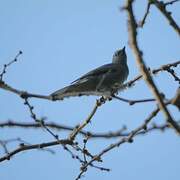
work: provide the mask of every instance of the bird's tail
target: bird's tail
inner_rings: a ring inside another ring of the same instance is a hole
[[[69,86],[65,87],[56,91],[49,95],[51,96],[53,100],[63,100],[65,96],[67,90]]]

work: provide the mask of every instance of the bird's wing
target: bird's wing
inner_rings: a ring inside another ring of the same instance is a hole
[[[103,96],[104,94],[104,92],[100,92],[96,91],[98,83],[99,83],[99,77],[104,77],[109,73],[118,71],[117,70],[117,65],[112,63],[113,64],[107,64],[99,67],[91,71],[74,81],[73,84],[72,84],[61,89],[51,94],[52,99],[55,100],[63,100],[63,98],[68,97],[75,96],[90,95]]]
[[[107,73],[111,71],[112,72],[117,70],[116,65],[112,63],[108,64],[106,64],[95,69],[85,74],[71,83],[71,84],[79,82],[81,80],[86,79],[92,77],[98,76],[102,76]]]

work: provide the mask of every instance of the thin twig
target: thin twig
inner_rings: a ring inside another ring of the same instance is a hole
[[[175,81],[177,81],[179,84],[180,86],[180,79],[176,74],[173,69],[169,68],[166,70],[166,71],[172,75]]]
[[[138,24],[138,26],[142,28],[144,26],[145,22],[150,10],[150,7],[152,3],[150,2],[148,2],[146,10],[144,15],[142,19]]]
[[[57,134],[53,134],[55,133],[49,129],[45,124],[43,119],[38,119],[36,115],[33,110],[34,108],[35,107],[31,106],[27,98],[24,98],[25,102],[24,104],[27,105],[32,118],[33,118],[33,120],[37,123],[44,129],[52,136],[53,136],[58,142],[59,138]],[[75,158],[79,160],[80,159],[79,156],[75,155],[74,154],[66,145],[62,145],[65,150],[71,154],[71,157],[77,157]]]
[[[6,72],[6,69],[12,64],[16,62],[17,62],[18,58],[22,53],[22,51],[19,51],[18,53],[13,60],[6,64],[5,63],[2,71],[2,73],[0,73],[0,81],[3,81],[3,77]]]
[[[164,4],[165,6],[172,5],[177,2],[180,1],[180,0],[172,0],[168,2],[164,2]]]
[[[80,134],[84,136],[85,136],[89,135],[89,139],[100,138],[110,138],[125,137],[129,135],[129,132],[127,132],[127,127],[122,127],[122,128],[116,131],[100,133],[91,132],[82,130],[78,133]],[[41,126],[39,124],[35,123],[23,123],[12,121],[6,121],[8,122],[4,122],[0,123],[0,128],[10,127],[27,128],[41,128]],[[141,131],[140,135],[141,134],[145,134],[152,131],[157,130],[163,130],[169,128],[170,128],[168,124],[166,122],[165,124],[159,125],[157,125],[153,124],[153,126],[148,128],[145,132]],[[52,128],[58,130],[64,130],[71,131],[75,129],[72,127],[62,125],[53,123],[46,123],[45,125],[50,128]],[[173,104],[173,102],[177,104],[175,100],[177,100],[177,98],[172,101]]]
[[[61,140],[53,141],[45,143],[30,145],[23,145],[16,149],[10,152],[6,155],[0,158],[0,162],[7,160],[10,160],[11,157],[16,154],[20,152],[29,150],[34,149],[39,149],[51,146],[60,145],[58,144],[65,145],[72,145],[72,141],[68,139],[63,139]]]
[[[179,64],[180,66],[180,60],[178,60],[178,61],[164,65],[163,65],[160,67],[151,71],[153,72],[151,73],[155,74],[160,73],[158,72],[164,71],[170,68],[174,68],[178,66]]]
[[[86,156],[93,158],[94,156],[90,154],[88,150],[83,148],[82,150],[78,145],[77,147],[77,143],[73,143],[72,146],[73,147],[75,147],[76,151],[80,151],[83,155],[84,159],[83,161],[79,156],[74,156],[72,153],[72,157],[78,159],[82,166],[87,163],[86,158]],[[105,171],[110,171],[110,169],[109,168],[105,168],[100,166],[97,166],[92,163],[91,162],[90,166],[97,169]],[[102,162],[101,159],[100,162]]]
[[[38,119],[36,115],[33,110],[34,108],[35,107],[31,106],[27,98],[24,98],[25,102],[24,104],[27,105],[32,118],[33,118],[33,120],[37,123],[44,129],[52,136],[58,141],[59,141],[59,136],[49,129],[45,124],[43,119]],[[79,156],[75,155],[74,154],[66,145],[62,145],[65,150],[71,154],[71,157],[77,157],[75,158],[79,160],[80,159]]]
[[[143,103],[148,102],[152,102],[156,101],[156,100],[152,98],[148,99],[135,100],[131,100],[119,97],[120,96],[113,95],[112,97],[121,101],[128,103],[129,105],[133,105],[137,103]]]
[[[33,110],[34,108],[35,107],[31,106],[27,98],[23,99],[25,100],[24,104],[28,107],[30,113],[33,120],[37,123],[43,128],[57,140],[59,140],[58,135],[55,134],[47,127],[46,126],[43,119],[37,119],[37,117]]]
[[[82,131],[83,128],[89,123],[96,112],[98,108],[99,107],[104,103],[105,103],[104,99],[100,98],[101,99],[97,100],[95,105],[93,109],[85,121],[83,121],[83,123],[75,128],[71,134],[70,134],[69,138],[72,140],[74,140],[77,134],[81,131]]]

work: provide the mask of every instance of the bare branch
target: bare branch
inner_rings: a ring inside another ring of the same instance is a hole
[[[149,13],[150,7],[152,3],[149,1],[147,5],[147,7],[143,18],[138,24],[138,26],[142,28],[144,25],[147,17]]]
[[[89,139],[100,138],[112,138],[123,137],[128,136],[130,132],[125,132],[127,131],[127,127],[123,126],[122,128],[116,131],[112,132],[97,133],[88,131],[84,131],[84,130],[79,131],[79,135],[80,134],[86,137],[88,134],[89,138]],[[8,122],[4,122],[0,123],[0,128],[10,127],[27,128],[41,128],[41,126],[39,124],[35,123],[22,123],[14,121],[6,121]],[[170,129],[170,126],[166,123],[161,125],[154,124],[145,131],[140,131],[142,132],[138,134],[145,134],[152,131],[157,130],[155,131],[159,130],[162,131],[160,130]],[[52,123],[45,123],[46,126],[53,129],[58,130],[63,130],[70,131],[74,130],[74,128],[69,126],[66,126],[58,124]]]
[[[58,135],[55,134],[47,127],[46,126],[43,119],[37,119],[37,117],[33,110],[34,108],[35,107],[31,106],[27,98],[23,99],[25,100],[24,104],[28,107],[30,113],[33,120],[37,123],[43,128],[57,140],[59,140]]]
[[[88,162],[82,167],[81,166],[81,171],[76,179],[76,180],[80,179],[82,175],[86,172],[89,165],[95,161],[97,161],[105,154],[115,148],[120,146],[121,145],[125,143],[131,143],[133,142],[133,138],[140,132],[143,130],[146,130],[147,128],[148,123],[155,117],[160,110],[159,108],[158,108],[154,110],[144,122],[144,123],[132,131],[131,131],[127,137],[122,138],[118,141],[115,143],[108,146],[104,149],[98,154]]]
[[[95,105],[92,111],[89,115],[85,121],[83,121],[83,123],[75,128],[72,133],[71,133],[69,138],[72,140],[74,140],[77,134],[81,131],[82,131],[83,128],[89,123],[90,123],[90,122],[92,118],[96,112],[99,106],[100,107],[104,102],[105,104],[105,100],[103,97],[101,98],[98,100],[97,100]]]
[[[28,92],[16,89],[7,84],[2,81],[0,81],[0,88],[5,90],[9,91],[18,95],[22,98],[39,98],[43,99],[52,100],[52,98],[50,96],[42,95],[35,94],[29,93]]]
[[[176,31],[179,36],[180,36],[180,29],[178,25],[171,15],[171,12],[169,12],[166,10],[166,6],[169,4],[162,2],[164,1],[153,0],[149,0],[149,2],[153,3],[165,17],[168,21],[172,28]]]
[[[23,145],[13,151],[10,152],[6,155],[0,158],[0,162],[7,160],[10,160],[11,157],[18,153],[20,153],[20,152],[29,150],[34,149],[39,149],[51,146],[60,145],[60,144],[63,145],[72,145],[72,141],[68,139],[63,139],[61,140],[53,141],[45,143],[30,145]]]
[[[13,60],[6,64],[5,63],[2,71],[2,73],[0,73],[0,81],[3,81],[3,76],[5,75],[6,71],[7,68],[12,64],[16,62],[17,62],[18,58],[22,53],[22,51],[19,51],[18,53]]]
[[[180,60],[178,60],[178,61],[164,65],[163,65],[159,68],[152,70],[152,73],[155,74],[160,73],[158,72],[164,71],[171,68],[176,67],[179,65],[180,65]]]
[[[128,103],[129,105],[133,105],[139,103],[152,102],[157,101],[155,99],[151,98],[152,99],[147,99],[135,100],[131,100],[119,97],[120,96],[113,95],[112,97],[121,101]]]
[[[177,81],[179,84],[180,86],[180,79],[176,74],[173,69],[169,68],[166,70],[166,71],[172,75],[175,81]]]
[[[165,6],[172,5],[177,2],[180,1],[180,0],[172,0],[168,2],[164,2],[164,4]]]
[[[166,71],[167,69],[177,67],[179,64],[180,66],[180,61],[175,61],[177,62],[166,64],[167,65],[162,65],[162,66],[156,69],[153,69],[152,71],[149,69],[150,72],[152,72],[152,74],[156,74],[163,71]],[[123,85],[126,87],[132,87],[130,86],[134,85],[135,82],[141,79],[142,79],[142,75],[140,75],[136,76],[133,80],[131,80]]]
[[[169,112],[163,101],[163,99],[160,94],[157,87],[156,86],[145,64],[142,56],[142,52],[139,49],[137,41],[137,25],[132,8],[133,0],[127,0],[126,11],[127,9],[128,19],[128,23],[129,41],[130,45],[134,53],[136,60],[137,64],[142,75],[145,81],[154,95],[158,103],[161,110],[164,114],[166,118],[166,119],[172,126],[176,131],[179,135],[180,133],[180,127],[173,119],[173,118]]]

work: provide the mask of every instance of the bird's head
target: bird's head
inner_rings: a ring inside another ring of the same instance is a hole
[[[113,53],[112,63],[126,63],[127,59],[126,53],[125,50],[125,45],[122,49],[115,51],[114,55]]]

